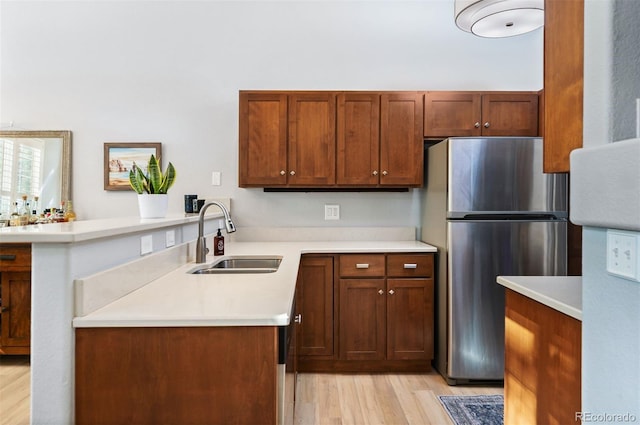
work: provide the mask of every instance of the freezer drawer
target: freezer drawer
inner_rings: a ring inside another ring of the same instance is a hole
[[[447,289],[448,299],[448,315],[447,375],[452,379],[486,380],[501,380],[504,375],[504,288],[496,283],[497,275],[566,275],[566,221],[449,221],[447,225],[448,239]]]

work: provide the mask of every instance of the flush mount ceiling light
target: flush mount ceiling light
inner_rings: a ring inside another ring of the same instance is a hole
[[[535,30],[544,25],[544,0],[455,0],[455,23],[461,29],[479,36],[493,38],[514,36]]]

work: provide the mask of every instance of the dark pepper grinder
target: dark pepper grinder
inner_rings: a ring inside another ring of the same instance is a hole
[[[224,255],[224,236],[222,236],[220,227],[218,229],[217,234],[214,238],[214,256]]]

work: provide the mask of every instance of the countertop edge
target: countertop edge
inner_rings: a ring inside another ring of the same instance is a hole
[[[503,286],[529,298],[578,320],[582,322],[582,307],[581,303],[582,283],[580,276],[497,276],[497,283]],[[570,300],[560,294],[554,294],[546,285],[542,288],[542,284],[550,282],[570,285],[570,289],[579,292],[580,301]]]

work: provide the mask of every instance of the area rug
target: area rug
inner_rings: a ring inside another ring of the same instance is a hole
[[[503,395],[460,396],[444,395],[439,395],[439,399],[455,425],[503,425],[504,407]]]

